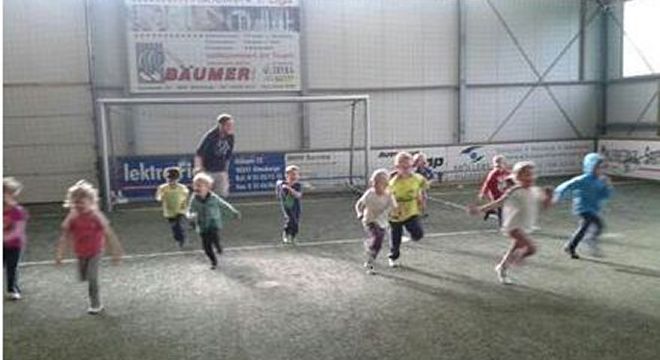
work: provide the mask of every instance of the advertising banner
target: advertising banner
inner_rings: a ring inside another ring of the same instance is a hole
[[[660,141],[636,140],[600,140],[598,143],[599,152],[607,159],[607,173],[611,175],[660,180]]]
[[[112,188],[116,190],[113,195],[115,202],[119,203],[137,200],[146,200],[153,199],[158,186],[166,182],[163,175],[164,168],[175,166],[182,168],[180,182],[187,185],[191,185],[193,176],[193,154],[183,155],[136,156],[120,157],[116,158],[113,168],[115,169],[112,179]],[[229,168],[230,188],[230,193],[237,194],[250,194],[274,191],[276,181],[284,177],[284,153],[257,153],[255,154],[236,154],[232,160]]]
[[[593,151],[594,142],[590,140],[576,140],[574,141],[557,141],[479,145],[451,146],[447,148],[447,168],[445,176],[447,181],[481,181],[492,166],[491,161],[493,157],[498,154],[505,156],[507,162],[511,167],[516,162],[526,160],[533,161],[537,169],[537,176],[551,176],[575,174],[581,172],[581,165],[584,155]]]
[[[127,37],[130,90],[135,93],[243,92],[284,91],[296,91],[300,89],[300,52],[299,48],[300,14],[298,0],[125,0],[127,9]]]

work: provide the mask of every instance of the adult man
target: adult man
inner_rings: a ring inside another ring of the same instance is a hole
[[[194,159],[194,169],[195,173],[202,171],[209,173],[214,178],[214,190],[223,197],[227,196],[229,192],[229,181],[228,170],[233,151],[234,143],[234,120],[232,116],[228,114],[220,114],[217,118],[218,126],[211,129],[206,133],[198,145]]]

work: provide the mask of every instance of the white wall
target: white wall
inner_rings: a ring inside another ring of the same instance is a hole
[[[96,180],[94,140],[94,130],[91,119],[92,111],[86,52],[86,42],[83,0],[33,0],[27,1],[9,0],[4,2],[4,116],[3,120],[4,136],[4,162],[3,171],[6,176],[15,176],[24,183],[26,190],[22,196],[24,202],[62,201],[67,186],[82,178]]]

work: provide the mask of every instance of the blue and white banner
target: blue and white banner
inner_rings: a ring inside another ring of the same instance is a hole
[[[193,174],[193,154],[188,154],[178,155],[136,156],[118,157],[112,165],[114,169],[112,176],[113,201],[119,203],[140,200],[148,200],[153,199],[158,186],[166,182],[162,172],[168,167],[177,166],[181,169],[181,184],[191,185]],[[232,160],[229,168],[230,186],[230,193],[241,194],[252,194],[274,191],[276,181],[283,178],[285,163],[283,153],[256,153],[254,154],[236,154]]]

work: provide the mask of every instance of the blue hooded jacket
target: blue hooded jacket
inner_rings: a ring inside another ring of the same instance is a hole
[[[554,192],[554,198],[557,202],[562,199],[566,193],[571,193],[573,197],[573,211],[576,215],[585,213],[598,214],[601,208],[602,203],[611,196],[612,188],[595,175],[596,166],[604,160],[598,153],[589,153],[584,157],[583,164],[583,174],[575,177],[559,185]]]

